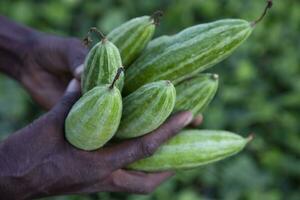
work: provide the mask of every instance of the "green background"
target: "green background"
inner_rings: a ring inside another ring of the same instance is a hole
[[[197,169],[181,172],[158,188],[153,194],[144,196],[115,193],[104,193],[82,196],[70,196],[47,198],[58,200],[94,200],[98,199],[109,200],[119,199],[132,200],[166,200],[170,199],[177,200],[219,199],[232,200],[239,199],[254,200],[300,199],[300,76],[300,36],[300,1],[292,0],[275,0],[273,9],[264,21],[258,25],[251,37],[228,59],[210,70],[220,75],[220,87],[216,97],[211,105],[204,114],[205,120],[203,127],[213,129],[225,129],[247,136],[254,131],[255,139],[243,152],[229,159]],[[83,37],[90,26],[96,26],[106,33],[120,24],[133,17],[150,14],[159,9],[166,12],[156,32],[156,36],[167,34],[173,34],[187,27],[197,24],[224,18],[240,18],[252,20],[259,16],[265,4],[264,0],[181,0],[116,1],[108,0],[94,0],[90,1],[76,0],[46,1],[29,0],[25,1],[1,0],[0,5],[0,13],[14,20],[42,31],[61,35]],[[0,138],[4,139],[8,135],[31,121],[42,112],[23,89],[15,82],[2,75],[0,79]]]

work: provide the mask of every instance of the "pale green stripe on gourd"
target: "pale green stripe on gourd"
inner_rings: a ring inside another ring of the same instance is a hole
[[[119,67],[123,66],[122,65],[121,57],[119,51],[115,45],[111,42],[106,39],[103,39],[93,47],[88,54],[85,60],[83,73],[82,78],[82,92],[85,93],[95,87],[100,85],[107,84],[111,83]],[[123,73],[120,78],[117,80],[116,85],[120,90],[122,90],[124,79]]]
[[[141,16],[143,17],[138,17],[130,20],[121,25],[110,32],[107,37],[119,48],[124,66],[127,67],[138,57],[141,52],[146,46],[151,39],[154,33],[155,29],[155,24],[153,18],[149,16]]]
[[[122,110],[122,102],[121,95],[119,91],[116,87],[109,88],[110,85],[104,85],[95,87],[91,90],[82,96],[74,105],[68,115],[66,119],[65,126],[66,137],[69,142],[76,147],[80,149],[87,150],[94,150],[99,148],[104,145],[107,141],[111,139],[116,132],[120,122]]]
[[[192,168],[207,164],[226,158],[235,154],[242,150],[252,137],[244,138],[236,134],[230,132],[215,130],[198,130],[186,130],[182,131],[160,147],[152,156],[135,162],[127,167],[130,169],[151,172],[168,170],[185,169]]]
[[[115,137],[122,138],[131,138],[140,136],[150,132],[159,127],[166,119],[171,113],[174,107],[175,103],[176,95],[176,91],[172,83],[168,81],[160,81],[156,82],[150,83],[143,86],[128,96],[123,99],[123,110],[121,122]]]
[[[189,110],[195,115],[202,113],[208,105],[212,100],[216,93],[218,86],[218,74],[199,74],[181,82],[175,86],[176,90],[176,101],[175,106],[173,112],[176,112],[184,110]]]
[[[148,45],[145,49],[140,56],[141,58],[142,56],[142,60],[150,60],[154,58],[163,51],[166,45],[168,45],[171,40],[172,37],[170,36],[165,36],[167,35],[156,38],[150,41]]]
[[[126,72],[126,74],[124,90],[127,95],[145,83],[151,82],[162,79],[171,81],[175,84],[214,65],[228,57],[233,51],[245,41],[254,29],[248,21],[236,19],[228,19],[195,26],[188,28],[177,34],[163,39],[161,43],[158,38],[156,41],[157,45],[152,45],[156,50],[151,50],[151,42],[149,45],[138,59],[130,66]]]

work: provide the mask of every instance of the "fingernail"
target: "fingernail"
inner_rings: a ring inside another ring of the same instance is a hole
[[[189,124],[193,119],[193,114],[191,112],[187,111],[186,110],[183,114],[182,119],[184,127],[185,126]]]
[[[79,65],[75,70],[75,76],[76,78],[80,78],[83,71],[83,64]]]
[[[78,80],[74,79],[72,79],[67,87],[66,92],[76,92],[80,91],[80,84]]]

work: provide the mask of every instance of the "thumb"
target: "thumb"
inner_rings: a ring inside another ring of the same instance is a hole
[[[75,102],[78,100],[81,94],[80,89],[80,84],[78,80],[74,79],[72,79],[69,84],[64,94],[56,105],[51,109],[50,114],[53,118],[59,122],[64,122],[64,120]]]

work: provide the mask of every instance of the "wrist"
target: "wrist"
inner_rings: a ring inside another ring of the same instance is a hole
[[[38,156],[29,151],[32,146],[31,140],[35,133],[36,126],[39,124],[39,119],[36,124],[26,127],[15,133],[10,136],[0,144],[0,196],[4,199],[31,199],[39,194],[44,186],[46,177],[44,171],[45,166],[42,159]]]
[[[20,171],[18,164],[17,166],[18,161],[16,160],[13,161],[9,159],[8,158],[7,153],[8,155],[11,151],[6,141],[4,141],[0,146],[0,158],[1,162],[0,167],[0,195],[2,198],[10,200],[11,199],[25,199],[32,194],[27,193],[30,191],[30,185],[31,184],[26,181],[24,181],[24,177],[17,171]]]

